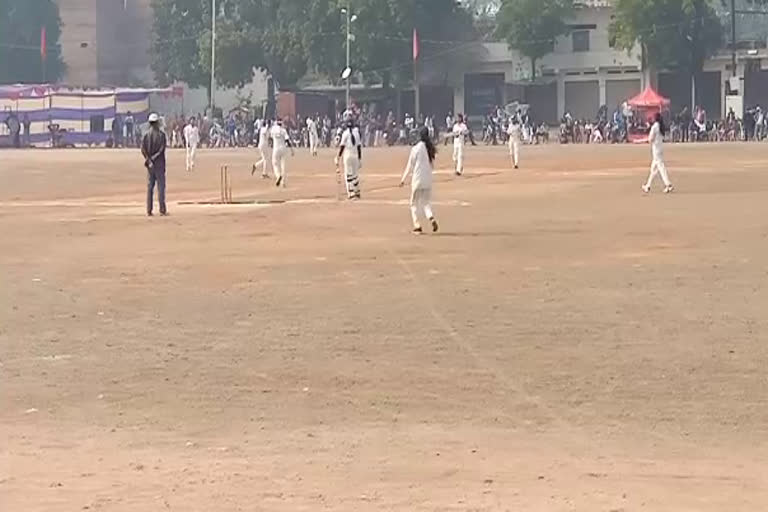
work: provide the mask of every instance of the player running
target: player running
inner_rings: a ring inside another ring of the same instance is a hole
[[[419,141],[411,151],[408,162],[399,186],[403,187],[407,178],[412,171],[410,206],[413,224],[413,234],[423,234],[419,218],[422,213],[431,224],[433,232],[437,232],[439,227],[431,207],[431,202],[433,179],[433,165],[437,151],[429,135],[429,129],[425,127],[420,130]]]
[[[254,175],[258,167],[261,166],[262,170],[261,176],[265,179],[269,178],[269,174],[267,168],[268,163],[270,159],[268,156],[269,150],[269,142],[271,122],[265,119],[260,125],[258,133],[258,142],[257,149],[260,156],[260,160],[252,166],[252,170],[251,175]]]

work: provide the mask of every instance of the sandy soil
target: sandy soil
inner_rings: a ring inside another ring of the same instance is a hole
[[[283,192],[249,174],[253,151],[202,151],[196,173],[184,173],[182,152],[170,155],[169,183],[170,217],[149,219],[143,215],[144,173],[136,151],[3,151],[0,155],[0,509],[10,511],[315,511],[320,510],[487,511],[752,511],[768,509],[768,174],[765,144],[668,146],[668,164],[678,190],[673,196],[640,194],[650,155],[647,147],[524,147],[522,170],[511,171],[503,148],[468,148],[466,178],[452,177],[449,148],[441,148],[435,206],[443,231],[437,236],[411,237],[406,191],[396,187],[407,154],[404,148],[367,151],[363,202],[337,203],[330,151],[313,160],[303,152],[290,162],[289,188]],[[219,199],[219,166],[229,164],[235,199],[262,204],[210,206],[178,204]]]

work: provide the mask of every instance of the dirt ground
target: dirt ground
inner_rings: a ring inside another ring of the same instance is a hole
[[[169,155],[169,218],[144,216],[145,176],[138,153],[127,150],[6,151],[0,153],[0,506],[4,511],[504,511],[752,511],[768,509],[768,191],[767,146],[756,144],[667,146],[668,165],[678,192],[644,196],[639,189],[647,174],[649,148],[628,146],[524,147],[522,170],[511,171],[503,148],[468,148],[466,177],[452,177],[449,148],[441,148],[434,206],[443,230],[437,235],[411,236],[406,190],[396,188],[407,154],[406,148],[371,150],[365,154],[363,202],[338,203],[330,150],[313,160],[303,151],[289,162],[289,185],[285,192],[249,173],[253,150],[200,152],[197,171],[187,175],[180,150]],[[258,203],[226,206],[179,204],[218,199],[222,164],[229,164],[235,200]]]

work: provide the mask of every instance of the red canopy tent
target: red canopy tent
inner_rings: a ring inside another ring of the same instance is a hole
[[[653,109],[661,110],[664,107],[668,107],[670,103],[670,100],[660,95],[649,85],[645,90],[636,96],[628,100],[628,102],[631,106],[636,108]]]
[[[667,109],[670,104],[670,100],[660,95],[649,85],[644,91],[626,102],[634,109],[634,123],[629,129],[629,140],[633,142],[643,142],[647,140],[648,130],[645,126],[650,126],[655,115]]]

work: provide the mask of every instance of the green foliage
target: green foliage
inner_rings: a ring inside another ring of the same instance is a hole
[[[178,2],[171,0],[151,0],[154,12],[152,51],[151,52],[152,59],[151,66],[158,81],[166,86],[177,80],[182,80],[195,87],[208,85],[210,70],[210,56],[201,60],[200,49],[201,45],[208,41],[210,37],[210,2],[198,0],[186,2]]]
[[[0,83],[37,83],[45,81],[54,82],[60,79],[65,69],[61,54],[59,40],[61,32],[61,22],[57,5],[53,0],[0,0]],[[44,75],[40,48],[42,27],[46,27],[47,49],[47,56]]]
[[[217,19],[217,79],[222,85],[237,86],[250,81],[253,69],[263,69],[271,73],[282,86],[294,85],[309,69],[336,81],[345,65],[346,16],[340,10],[348,5],[345,0],[218,0],[221,7]],[[390,79],[394,83],[405,83],[411,79],[411,38],[414,27],[418,29],[422,40],[462,40],[472,36],[472,17],[456,0],[350,0],[351,12],[358,16],[352,27],[354,38],[352,56],[355,70],[363,72],[368,79]],[[206,85],[210,71],[210,35],[211,23],[210,0],[153,0],[155,11],[153,55],[153,70],[163,83],[182,80],[194,85]],[[422,46],[422,55],[429,55],[431,45],[426,41]]]
[[[630,51],[639,43],[643,49],[647,63],[657,68],[670,68],[679,67],[691,73],[700,71],[705,60],[723,46],[723,28],[711,2],[707,0],[617,0],[615,6],[615,20],[610,28],[611,36],[615,39],[617,47]]]
[[[558,37],[568,32],[566,21],[571,14],[574,7],[573,0],[503,0],[497,16],[497,36],[506,40],[511,49],[515,49],[531,59],[532,73],[532,78],[535,78],[535,69],[536,61],[551,52]]]

